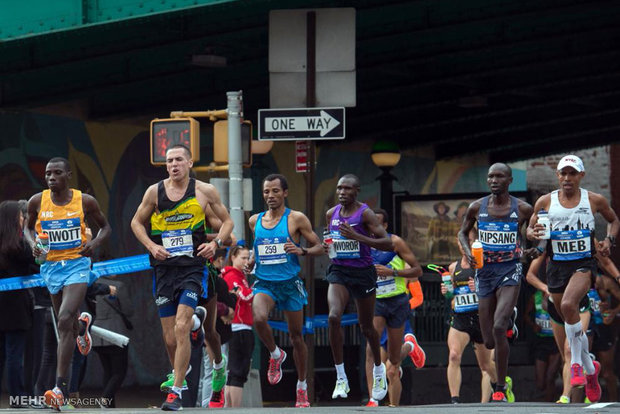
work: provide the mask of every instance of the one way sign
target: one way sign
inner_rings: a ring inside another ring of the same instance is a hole
[[[307,108],[285,109],[263,109],[259,110],[259,122],[258,140],[320,140],[345,139],[345,111],[343,107],[336,107],[334,108]]]

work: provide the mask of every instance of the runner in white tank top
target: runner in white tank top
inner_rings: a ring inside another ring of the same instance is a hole
[[[557,167],[557,173],[560,189],[539,198],[535,205],[526,237],[531,240],[541,240],[545,229],[538,221],[538,214],[542,209],[548,212],[551,231],[551,243],[547,243],[547,251],[551,258],[547,270],[548,287],[557,310],[564,320],[566,333],[571,350],[571,386],[576,387],[586,387],[586,396],[593,402],[600,400],[601,390],[598,381],[600,365],[590,357],[588,350],[588,341],[583,332],[579,316],[579,302],[590,289],[596,268],[595,254],[607,257],[620,229],[620,221],[604,196],[580,188],[580,183],[585,175],[583,161],[575,155],[567,155],[561,159]],[[594,215],[599,212],[609,223],[605,239],[601,242],[594,242]]]

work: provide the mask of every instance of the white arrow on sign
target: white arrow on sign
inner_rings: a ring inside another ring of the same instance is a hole
[[[340,122],[324,111],[321,111],[319,116],[293,117],[265,117],[265,132],[272,132],[315,131],[320,131],[320,135],[324,136],[338,126]]]

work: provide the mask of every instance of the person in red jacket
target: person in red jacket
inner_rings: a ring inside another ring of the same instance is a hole
[[[249,251],[246,247],[237,245],[231,248],[221,275],[226,282],[230,291],[234,292],[238,296],[232,326],[232,336],[229,342],[229,370],[225,398],[228,407],[241,407],[243,387],[247,380],[250,367],[251,358],[254,346],[254,335],[252,331],[253,320],[252,311],[253,292],[248,282],[244,271],[247,267],[249,262]]]

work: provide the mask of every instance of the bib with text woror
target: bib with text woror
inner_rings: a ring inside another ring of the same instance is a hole
[[[454,294],[454,313],[462,313],[474,311],[478,310],[478,297],[476,293],[471,291],[467,285],[455,287]]]
[[[336,231],[332,231],[331,233],[335,250],[337,254],[337,259],[349,259],[360,258],[360,245],[359,241],[355,240],[348,239],[341,236],[340,232]]]
[[[169,252],[171,256],[186,256],[193,257],[193,249],[192,231],[188,229],[180,229],[176,230],[167,230],[162,232],[161,235],[163,247]]]
[[[257,239],[256,244],[258,259],[261,265],[272,265],[286,263],[287,261],[287,256],[284,247],[286,240],[281,238],[276,237],[274,238],[263,238]]]
[[[43,232],[49,234],[50,250],[61,250],[79,247],[82,243],[81,230],[81,221],[80,217],[74,217],[76,218],[41,221],[41,227]]]
[[[587,258],[591,258],[591,246],[592,246],[590,230],[586,229],[580,230],[551,231],[551,242],[553,253],[553,260],[558,261],[569,261]]]

